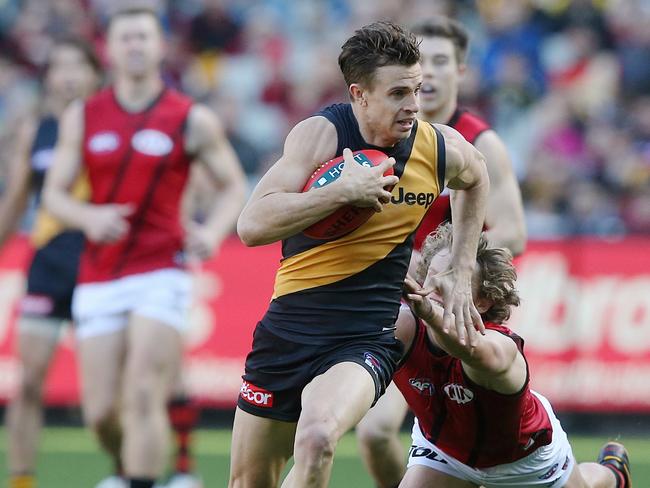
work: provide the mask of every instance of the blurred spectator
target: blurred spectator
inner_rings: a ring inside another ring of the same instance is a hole
[[[289,0],[157,0],[169,37],[168,82],[211,105],[219,114],[252,182],[277,156],[287,128],[330,102],[348,100],[336,61],[342,40],[353,30],[373,20],[390,19],[408,24],[429,14],[455,15],[471,29],[470,65],[461,88],[461,99],[491,121],[508,145],[523,188],[531,237],[542,238],[592,234],[650,233],[650,62],[650,4],[644,0],[403,0],[305,0],[297,3]],[[116,0],[0,0],[0,184],[4,167],[1,158],[11,150],[11,129],[21,114],[31,109],[39,72],[53,38],[71,33],[85,36],[102,46],[101,28]]]

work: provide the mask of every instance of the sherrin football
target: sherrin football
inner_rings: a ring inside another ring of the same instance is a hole
[[[366,222],[376,212],[372,207],[363,208],[350,205],[345,205],[303,231],[306,236],[315,239],[335,239],[351,232]],[[303,188],[303,192],[320,189],[338,179],[344,169],[344,158],[341,156],[323,163],[319,167],[310,177]],[[383,152],[371,149],[366,149],[353,152],[354,161],[363,166],[370,167],[376,166],[388,158]],[[389,167],[385,172],[384,176],[393,175],[393,168]],[[387,187],[388,191],[392,191],[392,187]]]

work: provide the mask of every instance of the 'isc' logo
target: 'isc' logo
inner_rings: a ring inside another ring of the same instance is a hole
[[[240,389],[240,395],[242,399],[250,403],[259,407],[264,407],[268,408],[273,406],[273,393],[244,381]]]

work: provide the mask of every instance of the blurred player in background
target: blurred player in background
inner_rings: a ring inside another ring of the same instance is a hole
[[[261,180],[238,221],[238,234],[247,245],[260,245],[283,240],[283,260],[277,273],[273,301],[255,330],[252,351],[248,355],[233,429],[230,487],[277,487],[284,463],[293,455],[294,466],[282,485],[286,487],[326,487],[329,481],[335,447],[340,437],[358,421],[386,389],[403,348],[394,335],[394,323],[399,307],[403,279],[407,272],[414,234],[430,203],[446,186],[459,190],[453,202],[457,224],[452,264],[445,274],[428,279],[443,286],[449,327],[452,309],[457,317],[455,324],[473,342],[479,322],[471,300],[470,281],[489,185],[485,164],[479,152],[451,128],[417,122],[418,94],[422,80],[416,37],[394,24],[380,22],[360,28],[343,46],[339,61],[352,103],[333,105],[296,125],[286,138],[283,155]],[[310,239],[300,232],[345,204],[373,208],[378,212],[354,232],[333,240]],[[302,187],[320,163],[343,154],[345,161],[341,176],[328,186],[301,194]],[[371,147],[381,149],[390,157],[372,169],[356,164],[350,152]],[[395,176],[384,176],[384,172],[393,165]],[[392,194],[384,187],[396,184]]]
[[[506,247],[516,256],[525,248],[526,233],[521,195],[505,145],[487,122],[458,106],[459,83],[466,68],[465,61],[468,45],[468,33],[459,23],[444,17],[437,17],[414,26],[413,31],[421,40],[420,46],[423,81],[420,93],[420,109],[419,117],[432,123],[446,124],[456,129],[484,155],[490,179],[490,189],[486,213],[487,236],[493,246]],[[390,384],[386,393],[357,426],[357,431],[362,457],[369,471],[380,488],[393,488],[398,485],[405,471],[405,453],[399,438],[399,431],[408,410],[405,400],[395,386]],[[443,222],[451,220],[450,195],[445,191],[432,205],[416,233],[412,262],[412,266],[418,263],[420,249],[425,237]]]
[[[54,219],[43,208],[38,208],[36,222],[32,230],[32,242],[36,250],[28,271],[26,295],[21,302],[20,318],[18,322],[18,360],[22,369],[17,391],[8,406],[7,415],[9,488],[29,488],[35,486],[35,459],[42,419],[42,393],[47,370],[60,335],[61,325],[71,319],[71,302],[77,274],[79,257],[83,246],[83,234],[76,230],[70,230]],[[85,98],[98,88],[101,76],[99,63],[90,46],[79,40],[70,38],[57,41],[52,47],[43,77],[44,91],[39,114],[26,121],[19,127],[11,162],[10,174],[0,205],[0,247],[8,240],[27,206],[31,194],[37,207],[41,202],[41,191],[47,171],[51,163],[58,132],[59,118],[64,110],[73,100]],[[73,192],[77,198],[88,198],[88,187],[82,177],[73,184]]]
[[[473,297],[486,326],[487,334],[478,337],[474,348],[462,343],[454,330],[445,331],[443,327],[443,310],[435,293],[429,296],[420,288],[427,272],[447,269],[453,242],[451,224],[444,224],[424,242],[421,261],[413,279],[406,279],[405,300],[411,308],[402,307],[398,318],[396,335],[404,344],[407,352],[393,380],[416,414],[407,472],[399,486],[403,488],[456,488],[484,486],[488,488],[506,487],[629,488],[631,483],[627,452],[621,444],[610,442],[603,447],[597,463],[576,463],[568,440],[547,399],[530,389],[528,367],[524,353],[524,340],[502,325],[509,317],[512,307],[519,305],[515,271],[509,251],[502,248],[490,248],[485,234],[480,240],[473,277]]]
[[[76,323],[82,379],[82,404],[86,423],[95,431],[103,448],[111,455],[123,477],[115,476],[104,480],[99,486],[152,487],[165,468],[169,443],[166,404],[181,361],[182,333],[187,325],[187,309],[190,296],[190,277],[185,268],[185,261],[207,258],[233,227],[245,199],[245,180],[235,155],[212,111],[164,85],[160,71],[164,49],[162,28],[155,10],[136,7],[117,10],[109,22],[107,44],[114,84],[82,104],[73,104],[64,114],[52,169],[47,178],[44,193],[45,204],[54,214],[85,233],[86,241],[73,302],[73,315]],[[182,229],[179,206],[193,159],[203,162],[222,197],[203,224]],[[82,168],[87,172],[91,190],[89,203],[78,202],[70,193],[70,185]]]

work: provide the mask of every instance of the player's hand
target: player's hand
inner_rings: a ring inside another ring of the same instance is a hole
[[[217,244],[213,233],[204,225],[199,224],[195,222],[187,222],[186,229],[185,251],[189,263],[198,263],[204,261],[212,256]]]
[[[403,298],[415,314],[424,321],[433,325],[442,325],[442,313],[435,314],[434,311],[433,305],[430,298],[422,294],[423,289],[415,280],[407,276],[407,277],[404,281],[403,294]]]
[[[381,212],[383,205],[390,201],[391,193],[385,188],[396,185],[400,179],[395,175],[384,176],[384,172],[395,164],[395,158],[388,158],[375,167],[368,168],[361,165],[355,161],[351,150],[347,148],[343,150],[344,164],[342,173],[336,182],[342,190],[344,197],[349,204],[360,207],[372,207],[376,212]]]
[[[476,346],[478,342],[477,331],[485,334],[485,328],[479,313],[473,301],[471,283],[472,270],[464,272],[453,268],[449,268],[441,273],[435,274],[428,272],[423,288],[419,293],[425,296],[435,292],[442,297],[444,311],[442,327],[444,333],[448,333],[451,327],[455,327],[459,342],[463,345]]]
[[[123,239],[129,231],[130,225],[128,218],[134,211],[133,205],[129,204],[102,204],[100,205],[94,205],[89,209],[88,214],[83,230],[89,241],[99,243],[112,243]]]

